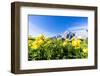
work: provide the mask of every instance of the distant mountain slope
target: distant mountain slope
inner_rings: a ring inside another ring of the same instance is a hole
[[[74,37],[75,38],[85,39],[88,38],[88,30],[86,29],[78,29],[76,30],[71,30],[69,31],[67,30],[62,34],[52,37],[53,38],[62,38],[66,39],[66,38],[70,39]]]

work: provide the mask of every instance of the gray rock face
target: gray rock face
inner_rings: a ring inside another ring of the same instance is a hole
[[[75,36],[75,33],[70,31],[65,31],[63,35],[61,36],[65,39],[67,38],[70,39]]]
[[[66,31],[62,34],[52,37],[54,39],[59,38],[66,39],[66,38],[70,39],[75,38],[75,39],[79,38],[80,39],[84,39],[88,38],[88,30],[86,29],[76,29],[78,30],[74,30]]]

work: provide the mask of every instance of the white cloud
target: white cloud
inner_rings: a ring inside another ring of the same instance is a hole
[[[85,26],[79,26],[68,28],[67,30],[71,31],[80,30],[86,29],[87,31],[88,27],[89,26],[83,25]]]

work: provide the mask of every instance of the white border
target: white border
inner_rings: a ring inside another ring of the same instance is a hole
[[[20,48],[20,68],[21,70],[30,69],[36,69],[51,68],[66,67],[85,66],[89,66],[94,65],[94,11],[78,10],[74,9],[76,10],[72,9],[59,9],[59,10],[54,8],[50,9],[52,8],[45,8],[33,7],[35,8],[31,7],[21,7],[20,10],[20,23],[21,21],[20,25],[21,23],[20,28],[20,45],[21,43]],[[39,61],[28,61],[28,47],[27,40],[28,32],[27,34],[28,30],[28,14],[44,15],[54,15],[69,16],[77,16],[88,17],[88,59],[72,59],[70,60],[71,59],[65,60],[55,60]]]

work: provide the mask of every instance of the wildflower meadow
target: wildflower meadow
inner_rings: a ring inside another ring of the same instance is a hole
[[[50,60],[65,59],[78,59],[87,58],[88,56],[88,43],[87,39],[76,39],[72,38],[71,40],[67,39],[67,38],[63,40],[60,38],[58,38],[52,39],[48,37],[47,39],[43,34],[41,34],[37,37],[33,38],[34,37],[29,37],[28,40],[28,59],[29,61],[34,60]]]

